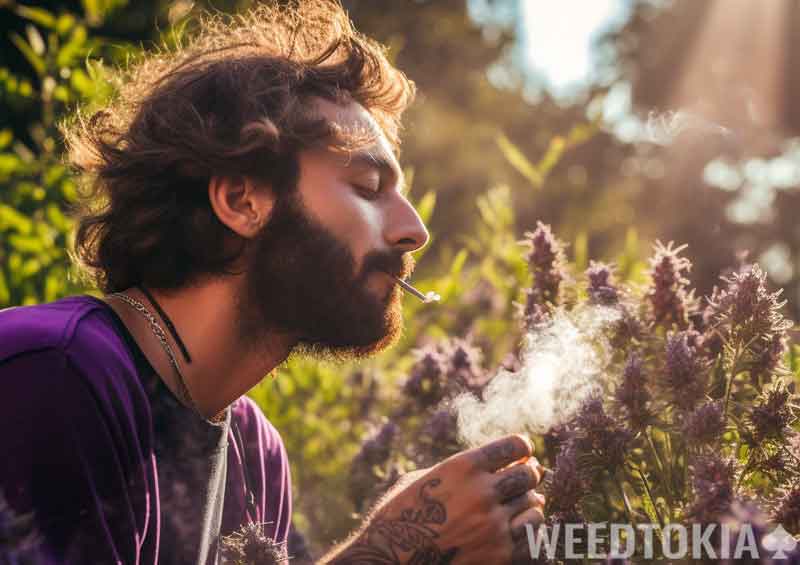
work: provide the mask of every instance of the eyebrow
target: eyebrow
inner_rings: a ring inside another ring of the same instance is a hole
[[[348,166],[358,167],[377,170],[383,176],[387,176],[395,179],[399,187],[399,192],[407,196],[408,190],[404,173],[397,165],[395,161],[389,159],[386,155],[367,152],[355,152],[349,155],[346,162]]]

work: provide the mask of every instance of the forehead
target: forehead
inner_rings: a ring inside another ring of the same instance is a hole
[[[332,126],[335,131],[340,132],[345,139],[361,140],[368,139],[369,141],[363,146],[359,145],[355,152],[373,157],[378,162],[389,164],[395,171],[400,172],[400,167],[391,145],[381,128],[375,120],[363,106],[355,101],[344,104],[338,104],[322,98],[316,98],[314,105],[315,112]],[[341,158],[347,159],[348,152],[346,150]]]

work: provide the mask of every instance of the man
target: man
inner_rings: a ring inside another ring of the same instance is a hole
[[[194,39],[177,51],[151,56],[126,72],[118,97],[89,119],[78,118],[66,131],[72,161],[90,182],[96,196],[78,221],[75,254],[105,297],[84,296],[0,312],[0,381],[4,422],[0,436],[0,508],[16,526],[33,525],[10,552],[44,562],[95,563],[217,563],[221,540],[253,525],[278,546],[286,540],[291,514],[289,466],[280,436],[245,393],[293,353],[345,359],[371,355],[393,344],[401,330],[401,292],[394,277],[406,278],[414,266],[409,254],[427,244],[428,233],[403,193],[403,178],[396,157],[400,116],[413,97],[413,84],[388,63],[379,45],[355,32],[340,5],[328,0],[306,0],[291,8],[262,7],[242,17],[207,19]],[[528,553],[524,524],[541,521],[542,497],[534,491],[542,473],[525,438],[511,436],[452,458],[406,478],[386,496],[360,530],[321,560],[327,563],[499,563],[526,561]]]

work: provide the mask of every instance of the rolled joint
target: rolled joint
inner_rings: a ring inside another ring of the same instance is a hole
[[[393,277],[404,290],[415,296],[427,304],[428,303],[438,302],[441,300],[441,296],[437,293],[431,291],[427,293],[423,293],[405,281],[395,276]]]

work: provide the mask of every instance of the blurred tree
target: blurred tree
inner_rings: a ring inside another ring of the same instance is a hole
[[[670,2],[636,1],[631,18],[623,28],[608,37],[619,84],[629,84],[632,113],[641,116],[651,115],[649,140],[661,143],[642,144],[626,169],[636,171],[655,163],[661,174],[645,179],[644,198],[635,205],[641,216],[661,215],[647,235],[688,243],[694,258],[695,281],[701,293],[707,294],[718,281],[718,275],[738,263],[748,250],[748,261],[759,261],[770,273],[774,283],[787,288],[794,318],[800,317],[800,234],[794,222],[800,203],[800,156],[795,139],[800,129],[800,116],[793,103],[799,85],[792,69],[800,54],[800,43],[794,40],[800,1],[786,0],[757,4],[740,0],[699,2],[676,0]]]
[[[54,9],[10,3],[0,14],[6,23],[0,58],[0,184],[4,188],[0,193],[0,306],[49,301],[81,290],[80,283],[67,275],[71,268],[66,254],[72,223],[66,212],[75,203],[77,186],[62,160],[62,142],[57,129],[58,122],[74,105],[98,103],[111,92],[99,55],[112,59],[123,54],[125,50],[100,39],[92,28],[101,25],[105,18],[119,3],[87,2],[82,16],[58,7]]]

